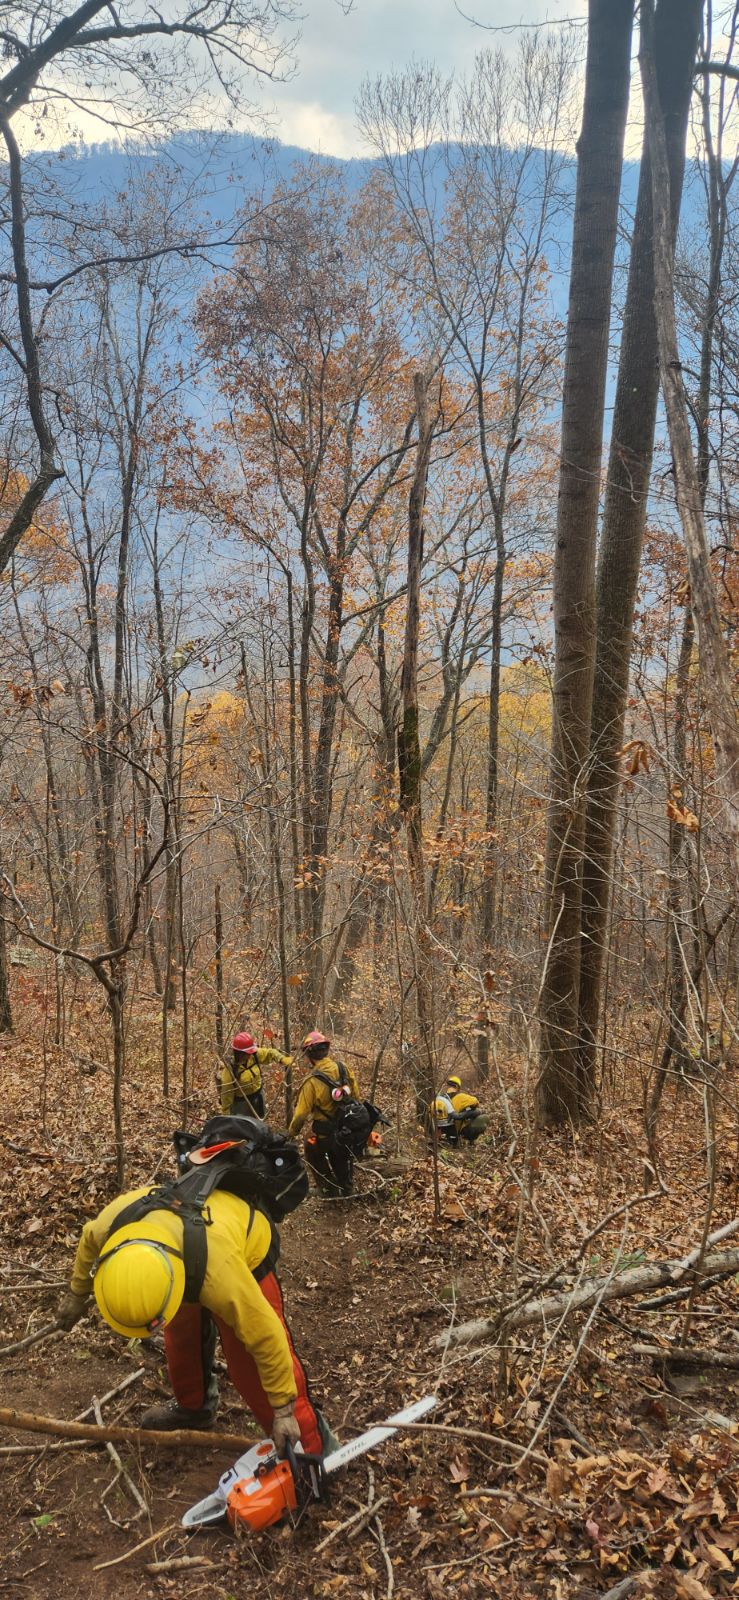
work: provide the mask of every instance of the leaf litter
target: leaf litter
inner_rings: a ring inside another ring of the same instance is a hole
[[[624,1202],[640,1173],[640,1134],[636,1121],[611,1119],[591,1140],[546,1136],[533,1161],[509,1157],[504,1141],[439,1162],[440,1218],[435,1218],[430,1157],[418,1147],[406,1172],[378,1192],[363,1174],[357,1200],[332,1207],[312,1198],[283,1229],[283,1277],[291,1321],[318,1399],[343,1439],[415,1396],[438,1384],[440,1425],[470,1433],[420,1429],[392,1442],[373,1457],[374,1493],[390,1496],[381,1518],[397,1596],[563,1600],[605,1594],[623,1579],[635,1579],[634,1593],[696,1600],[737,1593],[739,1566],[739,1398],[735,1372],[712,1369],[697,1396],[673,1395],[655,1365],[633,1353],[640,1336],[676,1338],[685,1303],[647,1314],[628,1301],[603,1309],[586,1329],[580,1313],[555,1330],[522,1329],[503,1343],[438,1352],[430,1341],[454,1321],[495,1311],[543,1283],[609,1211]],[[4,1458],[0,1505],[10,1593],[67,1600],[80,1591],[107,1598],[113,1573],[118,1600],[136,1600],[176,1592],[176,1578],[145,1570],[157,1560],[205,1552],[216,1565],[203,1591],[190,1576],[187,1591],[220,1600],[255,1593],[295,1600],[385,1595],[388,1576],[372,1524],[314,1554],[324,1534],[368,1502],[367,1463],[349,1469],[328,1506],[310,1511],[295,1530],[278,1527],[256,1541],[234,1541],[221,1532],[189,1538],[176,1528],[181,1510],[209,1489],[225,1463],[218,1457],[165,1459],[150,1452],[134,1464],[152,1506],[152,1527],[171,1531],[107,1573],[94,1571],[97,1562],[126,1555],[137,1542],[121,1500],[110,1494],[111,1524],[100,1501],[111,1475],[101,1454],[52,1450],[37,1441],[33,1455]],[[0,1168],[3,1321],[6,1338],[20,1338],[48,1320],[71,1257],[79,1228],[114,1192],[106,1099],[96,1078],[75,1073],[64,1107],[49,1110],[45,1136],[25,1093],[33,1052],[15,1040],[2,1051],[2,1075],[17,1154]],[[161,1348],[131,1349],[88,1320],[67,1339],[33,1348],[1,1366],[4,1403],[70,1417],[143,1361],[147,1375],[105,1413],[135,1424],[143,1406],[167,1391]],[[669,1194],[600,1232],[583,1260],[588,1272],[664,1258],[694,1246],[702,1220],[688,1197],[699,1193],[704,1173],[699,1134],[687,1110],[671,1130]],[[127,1094],[126,1114],[132,1182],[149,1178],[163,1163],[160,1130],[177,1120],[141,1067]],[[698,1294],[692,1337],[714,1349],[732,1347],[738,1287],[732,1278]],[[733,1169],[720,1171],[713,1227],[733,1216]],[[241,1425],[238,1398],[223,1380],[223,1427]],[[578,1268],[555,1278],[557,1289],[576,1280]],[[52,1555],[47,1567],[35,1560],[42,1541]],[[4,1435],[0,1444],[29,1443],[20,1433]],[[204,1096],[193,1117],[210,1109]]]

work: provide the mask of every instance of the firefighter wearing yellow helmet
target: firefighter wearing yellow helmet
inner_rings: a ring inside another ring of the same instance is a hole
[[[102,1249],[94,1269],[93,1288],[98,1309],[113,1330],[129,1338],[145,1336],[171,1323],[184,1298],[185,1272],[183,1253],[167,1235],[166,1223],[158,1224],[156,1218],[152,1217],[145,1222],[130,1224],[116,1232]]]
[[[280,1451],[300,1441],[307,1452],[322,1453],[331,1437],[325,1420],[312,1404],[306,1374],[285,1321],[281,1286],[276,1271],[278,1243],[265,1212],[236,1195],[216,1188],[209,1196],[202,1271],[195,1274],[187,1218],[154,1202],[141,1218],[127,1221],[124,1212],[158,1191],[142,1188],[120,1196],[84,1225],[68,1289],[56,1314],[59,1326],[69,1331],[86,1312],[92,1293],[106,1323],[126,1338],[143,1337],[162,1329],[173,1400],[150,1408],[140,1420],[144,1428],[206,1428],[213,1425],[219,1401],[214,1365],[217,1328],[231,1381]]]
[[[449,1144],[456,1145],[461,1140],[467,1143],[474,1143],[486,1130],[490,1118],[482,1111],[477,1097],[464,1091],[461,1077],[451,1074],[434,1100],[431,1110],[437,1137],[442,1138]]]

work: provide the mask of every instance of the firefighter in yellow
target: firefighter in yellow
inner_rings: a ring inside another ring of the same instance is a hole
[[[263,1088],[262,1067],[275,1063],[285,1066],[292,1065],[292,1057],[270,1048],[258,1047],[252,1035],[247,1032],[240,1032],[232,1038],[231,1057],[223,1066],[220,1084],[220,1098],[221,1110],[224,1114],[257,1116],[263,1120],[266,1114]]]
[[[218,1404],[218,1386],[214,1370],[216,1328],[220,1336],[230,1378],[261,1426],[270,1434],[280,1453],[300,1440],[307,1451],[323,1453],[330,1435],[327,1425],[312,1403],[306,1375],[286,1322],[280,1283],[276,1273],[278,1242],[265,1212],[231,1193],[217,1189],[208,1196],[203,1257],[198,1261],[185,1220],[174,1210],[147,1200],[158,1192],[141,1189],[119,1196],[83,1227],[68,1289],[58,1309],[58,1324],[68,1332],[86,1312],[93,1293],[100,1313],[113,1330],[131,1340],[162,1328],[173,1400],[150,1408],[140,1421],[144,1429],[205,1428],[213,1426]]]
[[[332,1059],[329,1053],[331,1040],[317,1030],[313,1030],[305,1039],[301,1047],[310,1064],[310,1071],[301,1086],[293,1117],[287,1135],[294,1140],[310,1117],[313,1123],[305,1139],[305,1159],[313,1174],[319,1189],[324,1194],[351,1193],[355,1152],[340,1135],[340,1126],[347,1103],[351,1101],[358,1108],[362,1104],[360,1087],[352,1069]],[[371,1129],[371,1123],[368,1116],[366,1134],[368,1139]]]
[[[461,1139],[466,1143],[474,1143],[486,1130],[490,1118],[481,1110],[478,1098],[464,1091],[461,1079],[457,1076],[449,1076],[434,1100],[432,1110],[437,1136],[445,1139],[448,1143],[456,1145]]]

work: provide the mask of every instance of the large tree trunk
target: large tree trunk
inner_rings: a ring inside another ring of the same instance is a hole
[[[581,1104],[578,1078],[579,988],[586,769],[588,760],[595,649],[594,575],[613,270],[629,87],[633,0],[590,0],[583,125],[578,147],[578,165],[564,382],[559,494],[554,575],[555,666],[547,850],[547,950],[540,1005],[541,1026],[540,1105],[544,1115],[558,1121],[578,1118]]]
[[[719,609],[706,535],[699,473],[693,451],[688,408],[677,337],[674,290],[674,255],[669,216],[669,175],[664,124],[659,102],[654,55],[654,0],[643,0],[640,56],[651,167],[654,225],[655,300],[662,391],[665,405],[673,461],[678,508],[684,536],[703,691],[711,731],[715,766],[715,788],[722,804],[722,820],[730,847],[730,866],[735,900],[739,891],[739,728],[733,694],[733,676]]]
[[[419,1118],[423,1118],[434,1093],[433,995],[431,981],[431,942],[426,916],[426,896],[422,833],[421,779],[418,690],[418,650],[421,576],[423,557],[425,501],[434,425],[429,413],[427,379],[418,372],[414,379],[418,435],[417,456],[409,503],[407,599],[403,664],[401,677],[402,723],[398,733],[398,756],[401,810],[405,821],[410,890],[412,899],[411,929],[415,970],[416,1018],[416,1045],[412,1062]]]
[[[594,1076],[619,780],[619,753],[623,744],[633,621],[650,480],[659,387],[659,370],[654,301],[651,171],[645,133],[623,327],[596,589],[596,660],[591,733],[591,762],[588,777],[580,988],[581,1088],[587,1094]],[[670,216],[673,239],[677,230],[685,162],[686,135],[702,0],[660,0],[656,16],[656,54],[660,100],[665,120],[671,188]]]

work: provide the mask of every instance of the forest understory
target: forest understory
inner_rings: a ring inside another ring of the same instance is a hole
[[[181,1592],[214,1600],[318,1597],[535,1596],[652,1595],[697,1600],[736,1592],[739,1545],[739,1342],[735,1336],[738,1277],[698,1289],[691,1306],[688,1348],[736,1352],[736,1368],[667,1364],[636,1352],[638,1344],[671,1346],[684,1334],[688,1294],[647,1311],[654,1294],[622,1299],[495,1339],[439,1349],[432,1341],[448,1329],[526,1295],[572,1287],[582,1272],[595,1275],[678,1257],[698,1245],[708,1205],[712,1232],[735,1215],[739,1177],[734,1119],[718,1111],[713,1195],[709,1197],[703,1127],[690,1086],[668,1091],[661,1116],[664,1193],[646,1180],[640,1081],[635,1073],[596,1129],[524,1135],[517,1145],[491,1097],[491,1136],[471,1151],[448,1153],[439,1160],[440,1217],[435,1219],[433,1161],[422,1144],[400,1150],[403,1171],[396,1176],[394,1129],[386,1138],[386,1155],[360,1171],[356,1196],[344,1202],[310,1199],[282,1225],[282,1274],[290,1321],[317,1399],[343,1441],[427,1391],[441,1396],[432,1427],[415,1429],[349,1468],[333,1488],[330,1503],[308,1509],[298,1524],[239,1540],[222,1529],[188,1535],[177,1525],[184,1510],[212,1488],[229,1463],[222,1450],[126,1450],[122,1459],[149,1508],[143,1516],[104,1450],[3,1429],[0,1480],[1,1595],[26,1600],[84,1595],[134,1600]],[[6,1099],[1,1222],[3,1343],[23,1338],[52,1320],[82,1222],[115,1193],[115,1172],[104,1073],[89,1074],[49,1049],[45,1117],[37,1101],[38,1051],[30,1040],[0,1040],[0,1066]],[[70,1420],[131,1377],[104,1409],[105,1420],[135,1426],[145,1406],[169,1393],[161,1347],[121,1342],[93,1315],[74,1330],[0,1359],[0,1404]],[[124,1110],[130,1178],[143,1181],[169,1165],[168,1136],[178,1119],[134,1048]],[[221,1432],[253,1432],[235,1393],[222,1374]],[[510,1105],[520,1104],[524,1063],[512,1053],[501,1065]],[[190,1115],[193,1124],[213,1108],[205,1072]],[[344,1524],[375,1498],[380,1522]],[[724,1105],[733,1097],[732,1069],[727,1068]]]

